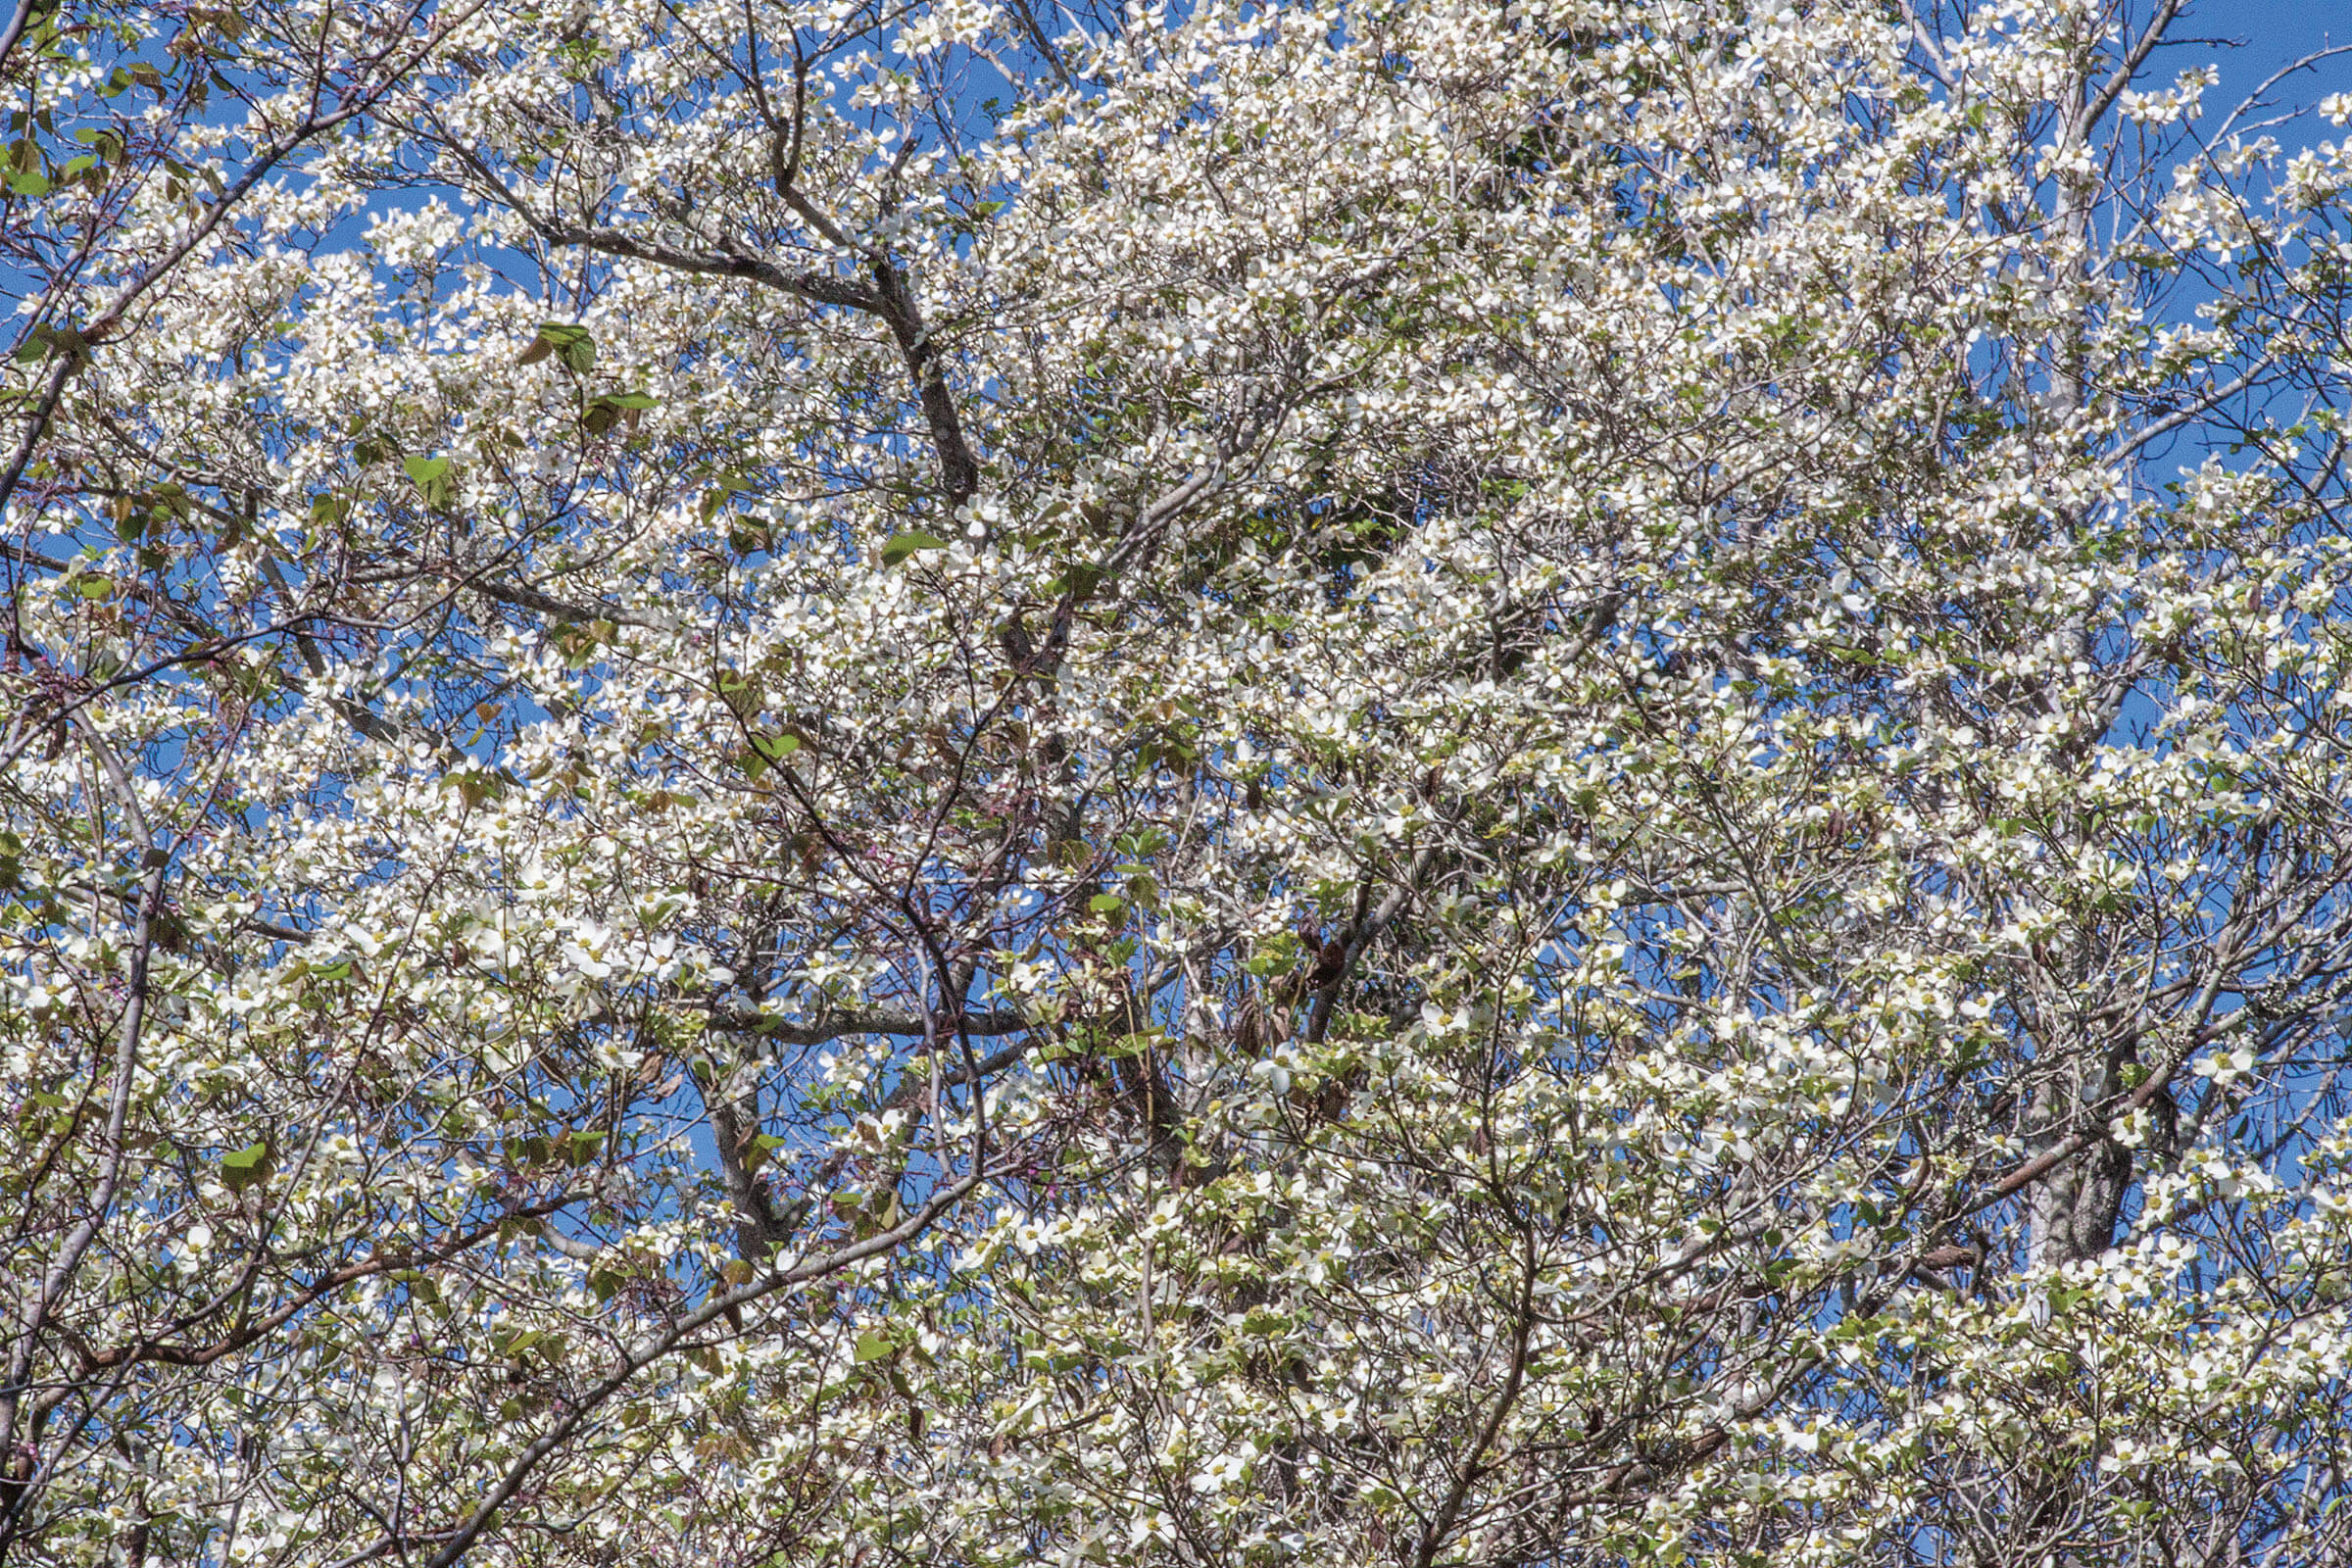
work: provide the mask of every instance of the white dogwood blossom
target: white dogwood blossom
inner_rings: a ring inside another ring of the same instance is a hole
[[[0,1557],[49,1564],[1505,1564],[2320,1563],[2351,1557],[2352,1116],[2340,1084],[2352,965],[2352,545],[2344,532],[2352,148],[2317,114],[2228,113],[2172,2],[1314,0],[1049,11],[1022,0],[56,3],[0,34],[11,121],[0,241],[19,324],[1,400]]]

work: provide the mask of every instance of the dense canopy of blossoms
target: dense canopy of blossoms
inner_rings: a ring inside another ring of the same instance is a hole
[[[2232,117],[2174,0],[1215,0],[1112,13],[1013,1],[25,0],[0,42],[0,274],[22,303],[0,403],[0,1560],[46,1564],[894,1565],[2314,1564],[2351,1559],[2352,536],[2346,516],[2352,144],[2332,138],[2326,62]]]

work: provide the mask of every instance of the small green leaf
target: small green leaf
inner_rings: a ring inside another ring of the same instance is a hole
[[[527,365],[554,354],[568,370],[583,375],[593,367],[596,351],[593,337],[587,329],[578,325],[557,322],[544,322],[518,362]]]
[[[638,427],[645,412],[659,406],[650,395],[640,392],[600,395],[587,406],[582,415],[583,424],[591,435],[603,435],[612,429],[616,422],[625,418],[632,430]]]
[[[897,1348],[893,1343],[876,1331],[868,1330],[860,1334],[856,1345],[855,1361],[858,1364],[864,1364],[890,1355]]]
[[[266,1179],[270,1172],[270,1152],[267,1143],[258,1142],[221,1157],[222,1178],[232,1192],[240,1193]]]
[[[1109,893],[1094,895],[1089,901],[1089,908],[1096,913],[1114,914],[1123,909],[1126,901],[1118,895]]]
[[[439,508],[448,505],[454,494],[454,481],[449,458],[409,457],[403,461],[403,469],[428,507]]]
[[[751,742],[755,750],[771,763],[778,762],[800,750],[802,743],[798,736],[788,733],[781,733],[773,735],[757,737]]]
[[[503,1354],[518,1356],[540,1341],[543,1337],[539,1331],[501,1329],[493,1332],[492,1339],[493,1348]]]
[[[441,787],[455,790],[469,808],[479,808],[484,802],[503,796],[512,778],[502,770],[493,770],[480,767],[466,767],[445,775],[441,782]]]
[[[947,541],[923,531],[909,531],[895,536],[882,547],[881,560],[884,566],[895,566],[918,551],[942,549],[946,548]]]
[[[83,598],[93,600],[107,598],[114,590],[114,581],[105,575],[87,575],[75,580],[75,591]]]
[[[1101,567],[1087,563],[1074,563],[1047,583],[1046,590],[1049,594],[1059,596],[1066,593],[1081,599],[1090,598],[1104,576]]]

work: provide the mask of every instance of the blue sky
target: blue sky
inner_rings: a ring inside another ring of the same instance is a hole
[[[2183,24],[2176,24],[2176,37],[2229,38],[2243,46],[2219,52],[2222,84],[2207,102],[2217,107],[2230,106],[2272,73],[2298,55],[2330,43],[2352,42],[2352,0],[2193,0]],[[2283,88],[2300,102],[2329,91],[2352,90],[2352,55],[2328,62],[2299,80],[2306,85]],[[2173,51],[2181,68],[2193,63],[2200,51],[2191,47]]]

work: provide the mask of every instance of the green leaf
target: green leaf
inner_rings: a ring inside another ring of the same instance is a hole
[[[37,323],[25,332],[24,340],[13,353],[20,363],[34,363],[47,359],[62,357],[76,367],[88,363],[91,357],[91,345],[78,328],[48,323]]]
[[[583,412],[582,422],[590,434],[600,436],[611,430],[616,422],[625,418],[632,430],[638,427],[645,412],[658,406],[650,395],[639,392],[601,395],[592,401]]]
[[[947,541],[923,531],[909,531],[895,536],[882,547],[881,560],[884,566],[895,566],[918,551],[942,549],[946,548]]]
[[[1100,567],[1088,563],[1074,563],[1047,583],[1046,590],[1050,595],[1058,596],[1066,593],[1081,599],[1090,598],[1102,579],[1103,573]]]
[[[898,1347],[875,1330],[866,1330],[859,1335],[855,1348],[855,1361],[858,1364],[864,1364],[890,1355]]]
[[[404,471],[428,507],[439,508],[447,505],[454,495],[454,481],[449,458],[411,457],[403,461]]]
[[[97,600],[110,596],[114,590],[114,580],[104,575],[87,575],[75,580],[75,591],[84,599]]]
[[[1089,901],[1089,909],[1097,913],[1105,914],[1115,914],[1123,909],[1126,901],[1118,895],[1109,893],[1103,893],[1093,896]]]
[[[718,675],[717,688],[722,700],[738,717],[748,719],[755,715],[762,706],[763,698],[760,682],[755,676],[748,676],[727,669]]]
[[[268,1143],[258,1142],[222,1156],[221,1161],[223,1180],[232,1192],[240,1193],[266,1179],[270,1173],[270,1158]]]
[[[596,351],[592,335],[586,328],[572,324],[557,322],[543,322],[531,342],[518,358],[518,364],[529,365],[554,355],[565,368],[576,374],[584,374],[593,367]]]
[[[503,796],[512,779],[503,771],[474,766],[458,769],[444,776],[440,787],[455,790],[469,808],[479,808],[486,801]]]
[[[738,764],[749,778],[756,780],[801,749],[802,741],[798,736],[787,732],[753,737],[747,747],[737,758]]]

